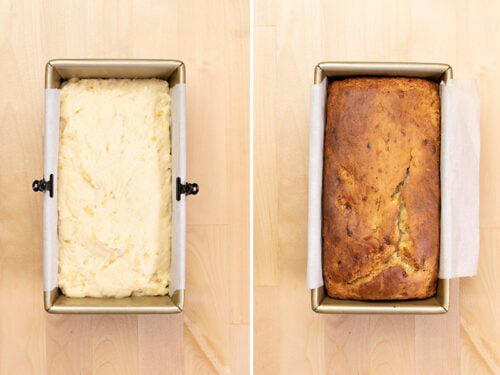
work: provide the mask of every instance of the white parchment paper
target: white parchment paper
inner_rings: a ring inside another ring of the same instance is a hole
[[[479,255],[479,173],[480,151],[480,102],[476,82],[471,79],[453,79],[441,85],[441,105],[442,127],[441,154],[441,186],[442,194],[441,217],[441,245],[439,277],[445,279],[476,275]]]
[[[60,90],[56,89],[45,89],[45,126],[44,149],[44,179],[48,181],[52,173],[54,181],[53,192],[53,197],[51,198],[48,191],[44,191],[43,218],[43,250],[44,268],[43,266],[44,291],[49,292],[58,286],[58,239],[57,230],[58,224],[57,197],[57,177],[59,134],[60,104]]]
[[[186,237],[186,196],[181,193],[181,200],[177,201],[175,197],[176,189],[176,178],[180,177],[182,183],[186,183],[186,88],[186,84],[176,84],[170,91],[172,107],[171,109],[172,119],[172,190],[173,194],[172,225],[172,244],[169,295],[172,296],[175,291],[185,289],[185,259]]]
[[[480,145],[479,98],[475,81],[467,79],[455,79],[441,84],[442,144],[441,153],[441,240],[439,277],[445,279],[476,275],[479,252],[479,167]],[[308,237],[307,288],[316,289],[324,284],[322,274],[322,250],[321,235],[322,213],[321,208],[326,89],[326,77],[321,83],[312,85],[310,107],[309,182]]]
[[[308,207],[308,251],[307,274],[307,287],[310,289],[315,289],[323,285],[322,268],[322,239],[321,235],[322,217],[322,190],[323,156],[324,132],[327,80],[326,78],[319,84],[314,84],[311,89],[310,110],[310,128],[309,151],[309,178]]]

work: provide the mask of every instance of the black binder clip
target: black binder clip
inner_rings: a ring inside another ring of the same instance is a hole
[[[176,200],[180,202],[181,196],[181,194],[190,195],[196,195],[199,191],[199,187],[197,183],[189,183],[187,182],[184,184],[181,183],[181,179],[177,176],[176,183]]]
[[[50,180],[46,181],[42,178],[41,180],[35,180],[33,181],[32,186],[33,191],[37,192],[41,192],[48,191],[51,198],[53,197],[53,174],[51,174],[49,179]]]

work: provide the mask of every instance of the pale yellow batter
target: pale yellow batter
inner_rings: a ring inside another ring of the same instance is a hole
[[[72,297],[122,297],[132,295],[165,295],[168,290],[171,242],[171,161],[170,122],[170,100],[168,82],[155,79],[82,79],[66,83],[61,90],[61,111],[58,182],[59,285],[65,295]]]

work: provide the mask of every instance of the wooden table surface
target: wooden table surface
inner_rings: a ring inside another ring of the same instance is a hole
[[[255,179],[254,246],[255,320],[255,374],[500,374],[500,259],[500,180],[498,172],[500,161],[500,117],[497,94],[500,90],[500,29],[499,25],[500,1],[407,0],[359,1],[255,0]],[[452,64],[456,78],[474,77],[478,79],[481,102],[481,139],[480,200],[481,250],[479,276],[452,283],[450,311],[443,316],[389,316],[319,315],[311,312],[309,295],[305,285],[306,270],[309,88],[313,80],[313,68],[320,61],[391,61],[442,62]]]
[[[211,2],[199,1],[62,1],[0,0],[0,161],[0,183],[3,193],[0,199],[0,374],[173,374],[248,373],[249,363],[249,95],[249,9],[247,1],[232,0]],[[172,58],[184,61],[187,71],[188,178],[200,184],[200,194],[187,200],[187,275],[184,313],[168,316],[130,315],[71,316],[47,314],[43,309],[42,288],[42,195],[31,192],[31,182],[43,174],[44,65],[50,58]]]
[[[248,178],[249,148],[249,5],[248,0],[192,1],[124,1],[0,0],[0,161],[0,185],[3,191],[0,206],[0,374],[170,374],[249,373],[249,182]],[[500,5],[497,1],[407,0],[353,1],[255,0],[254,225],[254,282],[255,374],[500,374],[500,320],[495,318],[500,306],[500,180],[495,170],[500,161],[500,117],[495,106],[500,83],[498,42]],[[481,256],[478,276],[453,282],[450,311],[442,316],[320,316],[310,310],[310,296],[305,286],[306,246],[309,89],[315,64],[325,60],[404,61],[444,62],[453,65],[455,77],[477,77],[481,98]],[[42,176],[43,98],[43,69],[47,60],[60,57],[178,58],[187,65],[188,177],[200,183],[200,195],[188,199],[187,287],[184,313],[170,316],[58,316],[45,313],[42,303],[42,196],[31,192],[31,181]]]

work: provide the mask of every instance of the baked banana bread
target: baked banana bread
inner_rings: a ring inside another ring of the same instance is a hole
[[[324,162],[322,204],[323,212],[322,236],[323,240],[323,275],[328,295],[333,298],[361,300],[389,300],[422,299],[432,296],[436,293],[439,253],[440,187],[440,104],[438,84],[421,78],[361,77],[330,82],[328,89],[324,146]]]

